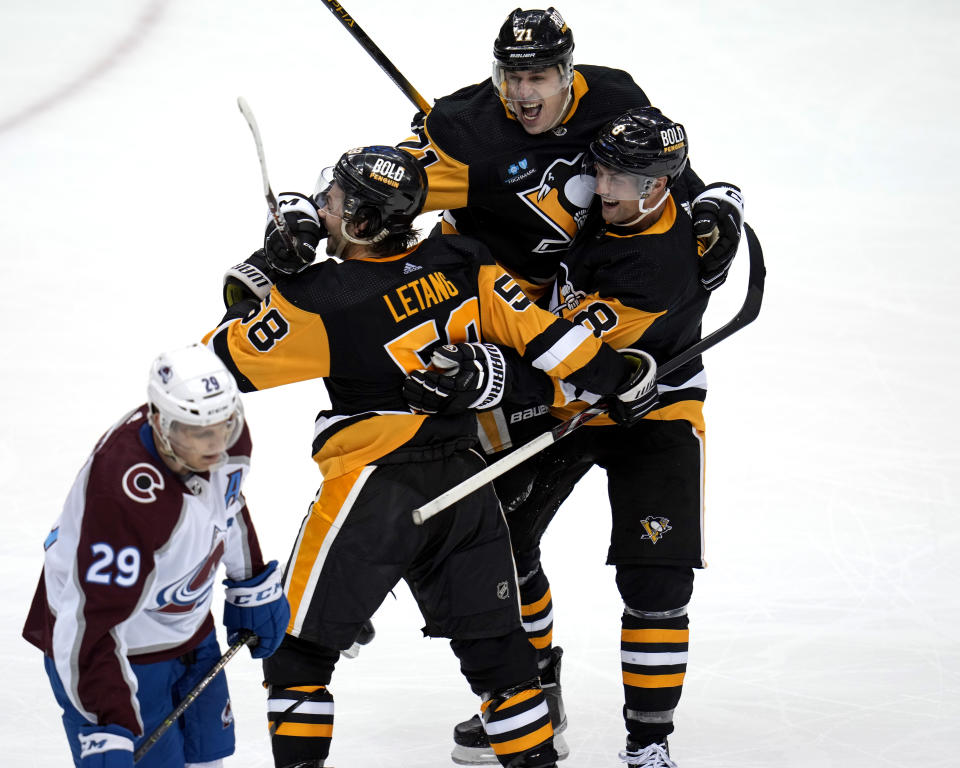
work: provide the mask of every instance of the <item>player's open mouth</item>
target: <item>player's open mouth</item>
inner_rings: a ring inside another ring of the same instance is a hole
[[[542,103],[534,103],[536,104],[529,105],[519,104],[520,108],[521,116],[523,120],[532,122],[538,119],[542,111],[543,105]]]
[[[616,208],[619,204],[619,200],[612,200],[602,197],[601,196],[602,204],[603,208],[609,210]]]

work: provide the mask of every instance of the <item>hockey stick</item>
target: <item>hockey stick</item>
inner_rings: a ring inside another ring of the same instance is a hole
[[[381,50],[359,26],[346,9],[337,0],[324,0],[328,8],[347,30],[352,37],[356,40],[411,102],[419,109],[425,112],[429,112],[431,108],[427,101],[414,87]]]
[[[431,501],[414,510],[412,514],[414,523],[420,525],[430,518],[546,448],[605,411],[602,407],[589,407],[571,418],[520,447],[515,451],[468,478]],[[662,365],[658,366],[657,377],[658,381],[694,358],[752,322],[759,315],[764,288],[765,268],[761,246],[751,227],[746,223],[744,227],[749,250],[749,272],[747,294],[739,311],[731,320]]]
[[[264,195],[271,215],[278,228],[281,237],[287,249],[296,253],[299,245],[298,240],[289,229],[285,219],[280,213],[276,197],[270,185],[266,166],[263,146],[257,122],[252,110],[243,97],[237,97],[238,106],[246,121],[254,138],[260,165],[264,190]]]
[[[191,689],[177,706],[163,721],[143,742],[134,754],[134,763],[139,762],[154,744],[161,738],[222,670],[232,657],[238,653],[242,647],[257,640],[257,636],[251,632],[243,630],[237,639],[227,650],[200,681]]]

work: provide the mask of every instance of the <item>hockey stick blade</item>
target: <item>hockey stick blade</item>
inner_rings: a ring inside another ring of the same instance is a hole
[[[152,747],[193,703],[233,657],[245,646],[257,640],[257,636],[250,631],[242,631],[239,637],[227,650],[198,683],[188,692],[180,703],[142,743],[133,756],[134,763],[139,762]]]
[[[495,462],[412,512],[413,522],[420,526],[427,520],[546,448],[605,411],[597,407],[590,407],[520,447],[507,456]],[[745,223],[744,230],[749,249],[749,272],[747,293],[741,308],[731,320],[668,361],[658,367],[657,376],[659,380],[752,322],[758,315],[761,307],[766,273],[762,250],[759,241],[751,227]]]
[[[237,97],[238,106],[248,125],[255,141],[261,172],[265,198],[272,218],[278,228],[280,235],[288,249],[296,252],[299,245],[298,240],[289,229],[285,219],[280,213],[276,197],[271,187],[268,176],[262,140],[256,119],[251,108],[243,97]]]

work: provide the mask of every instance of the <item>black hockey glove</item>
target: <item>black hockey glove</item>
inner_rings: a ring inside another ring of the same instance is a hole
[[[258,302],[263,300],[269,293],[271,287],[279,276],[267,263],[263,250],[259,249],[243,262],[232,267],[225,272],[223,279],[223,296],[225,307],[229,309],[240,302],[246,300],[253,299]]]
[[[431,370],[413,371],[403,383],[403,395],[408,404],[420,413],[451,415],[474,409],[489,409],[498,406],[509,390],[508,370],[502,353],[494,344],[462,343],[455,345],[446,345],[434,351],[431,360]]]
[[[631,426],[656,407],[658,400],[658,390],[656,380],[656,362],[652,356],[641,350],[626,348],[618,350],[634,368],[627,381],[618,388],[614,394],[606,399],[607,410],[611,418],[617,423],[624,426]]]
[[[264,237],[264,250],[267,263],[278,272],[284,274],[296,274],[314,261],[318,244],[327,234],[325,227],[318,214],[316,205],[310,198],[298,193],[282,193],[278,199],[278,207],[285,220],[287,228],[297,241],[297,248],[293,250],[287,245],[273,217],[269,217]]]
[[[743,197],[738,187],[724,182],[709,184],[694,200],[692,210],[694,232],[701,246],[700,281],[706,290],[711,291],[723,284],[738,248],[744,216]]]

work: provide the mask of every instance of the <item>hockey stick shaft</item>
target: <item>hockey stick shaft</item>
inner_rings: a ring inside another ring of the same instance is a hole
[[[140,761],[143,757],[178,719],[193,703],[233,657],[246,645],[258,639],[254,633],[243,631],[240,635],[239,639],[235,641],[197,684],[191,689],[177,706],[163,721],[142,743],[134,754],[134,763]]]
[[[261,172],[265,198],[272,218],[278,228],[280,235],[288,249],[296,252],[299,244],[297,239],[289,229],[285,219],[280,213],[276,197],[271,187],[268,176],[262,140],[256,119],[251,108],[243,97],[238,97],[238,106],[248,125],[255,141]]]
[[[337,0],[323,0],[328,8],[346,29],[349,33],[374,60],[394,83],[417,108],[426,112],[430,112],[430,106],[426,100],[413,86],[374,42],[369,37],[357,23],[349,12]]]
[[[412,514],[414,523],[420,526],[427,520],[548,447],[605,411],[597,407],[590,407],[529,442],[415,510]],[[765,267],[761,246],[751,227],[745,223],[745,233],[749,248],[749,261],[750,269],[746,296],[738,313],[728,322],[662,365],[658,366],[657,375],[658,381],[718,343],[749,324],[758,316],[762,302],[765,276]]]

